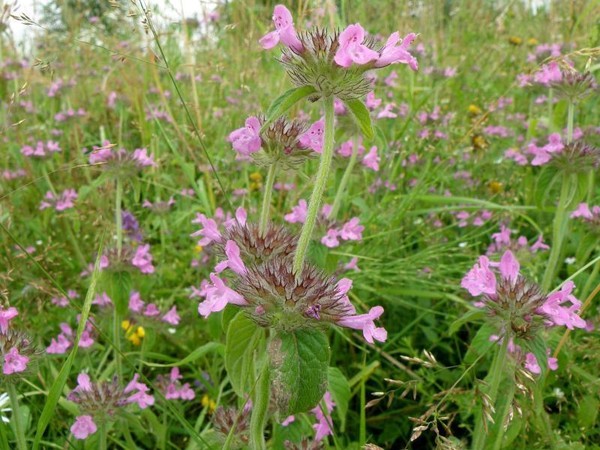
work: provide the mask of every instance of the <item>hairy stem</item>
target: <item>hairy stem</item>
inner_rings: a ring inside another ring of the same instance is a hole
[[[275,162],[269,168],[264,188],[264,192],[261,210],[259,225],[259,232],[261,236],[265,235],[267,224],[269,219],[269,215],[273,188],[277,166]]]
[[[490,404],[496,406],[499,387],[501,382],[505,375],[504,371],[506,364],[506,360],[509,338],[504,336],[501,344],[498,348],[495,355],[487,378],[489,381],[489,388],[487,392]],[[486,441],[486,427],[484,422],[487,420],[486,415],[482,412],[477,419],[476,426],[473,438],[472,449],[477,450],[483,449]]]
[[[306,221],[302,228],[296,252],[294,256],[293,265],[293,270],[297,275],[302,269],[306,256],[307,249],[311,239],[329,174],[333,155],[334,139],[334,100],[333,96],[323,98],[325,113],[325,120],[324,141],[323,150],[312,193],[309,201]]]
[[[123,241],[122,218],[122,193],[123,189],[122,184],[122,180],[117,176],[116,183],[116,189],[115,212],[115,216],[117,239],[117,253],[119,257],[121,256]]]

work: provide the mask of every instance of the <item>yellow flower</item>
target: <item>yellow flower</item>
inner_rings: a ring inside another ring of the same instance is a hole
[[[522,44],[523,43],[523,39],[519,37],[515,36],[511,36],[508,40],[511,45],[518,46]]]
[[[503,188],[503,184],[501,182],[497,181],[491,181],[488,183],[488,187],[492,193],[496,194],[502,192]]]
[[[485,149],[487,147],[487,143],[484,137],[480,135],[473,135],[471,140],[473,148],[477,150]]]
[[[478,106],[474,104],[470,104],[468,108],[468,110],[469,114],[474,115],[478,115],[482,113],[482,110]]]
[[[125,332],[126,339],[130,341],[133,345],[137,346],[141,345],[141,341],[145,336],[145,329],[141,326],[137,326],[137,328],[128,320],[122,320],[121,326]]]
[[[203,251],[203,247],[201,245],[197,245],[194,247],[194,251],[199,254],[200,253]]]
[[[217,405],[215,401],[211,399],[210,398],[207,394],[204,394],[201,400],[201,403],[203,407],[207,407],[210,414],[211,413],[215,411]]]
[[[254,172],[249,175],[250,180],[256,182],[261,182],[262,180],[262,175],[259,173],[261,172]]]
[[[539,45],[538,44],[538,40],[535,38],[530,38],[527,40],[527,44],[531,46]]]

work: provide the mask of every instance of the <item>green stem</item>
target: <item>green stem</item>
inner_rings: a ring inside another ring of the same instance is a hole
[[[548,93],[547,104],[548,124],[548,128],[550,131],[554,131],[553,110],[553,90],[554,89],[550,88]]]
[[[115,216],[117,239],[117,252],[119,258],[121,256],[123,241],[122,218],[122,193],[123,189],[122,184],[120,177],[117,177],[116,182],[116,189],[115,212]]]
[[[545,273],[542,281],[541,286],[543,292],[548,292],[558,268],[558,261],[561,253],[563,240],[566,233],[568,220],[567,208],[569,203],[569,199],[571,190],[571,180],[569,175],[564,174],[562,180],[560,196],[553,223],[553,231],[552,246]]]
[[[99,450],[107,450],[107,435],[106,426],[106,422],[103,418],[103,420],[99,428],[99,436],[98,440]]]
[[[574,117],[574,113],[575,105],[573,101],[569,101],[568,106],[567,128],[567,144],[570,144],[573,140],[573,133]]]
[[[329,219],[334,220],[338,214],[342,199],[353,169],[357,159],[359,142],[358,144],[358,138],[355,136],[352,143],[353,147],[351,156],[341,181],[339,185],[329,217]]]
[[[495,427],[495,435],[493,441],[490,442],[492,450],[499,450],[502,448],[503,438],[505,434],[504,431],[504,425],[509,414],[514,396],[515,390],[515,384],[511,379],[503,392],[502,397],[496,406],[497,408],[494,427]]]
[[[264,237],[265,234],[269,216],[273,188],[277,166],[277,163],[273,163],[269,168],[264,188],[264,192],[261,210],[259,225],[259,234]]]
[[[113,341],[115,354],[116,372],[119,380],[122,382],[122,375],[121,352],[121,344],[120,337],[121,339],[120,326],[120,316],[118,312],[119,307],[115,304],[113,308]]]
[[[14,425],[14,432],[17,444],[17,448],[20,450],[27,450],[25,435],[25,430],[23,429],[23,425],[21,421],[19,405],[18,398],[18,394],[15,387],[13,383],[7,383],[7,391],[9,395],[12,410],[11,421]]]
[[[333,155],[334,139],[334,100],[333,96],[328,96],[323,99],[324,104],[325,116],[324,145],[313,189],[308,206],[307,217],[302,228],[296,252],[294,256],[293,265],[293,270],[296,275],[301,272],[306,256],[307,249],[310,242],[317,218],[319,209],[326,185],[330,170]]]
[[[540,435],[544,437],[545,443],[550,444],[550,448],[555,448],[554,435],[550,418],[544,407],[544,401],[543,392],[545,384],[545,375],[541,375],[536,381],[533,396],[534,394],[534,410],[536,425],[539,429]]]
[[[252,414],[250,424],[250,448],[254,450],[261,450],[266,449],[266,444],[264,436],[264,432],[266,421],[270,397],[270,387],[269,364],[268,358],[265,358],[264,363],[255,388],[252,409]]]
[[[487,393],[490,404],[496,406],[497,395],[500,384],[505,375],[504,370],[506,363],[506,357],[507,355],[509,336],[504,336],[501,344],[496,353],[488,374],[489,384],[489,389]],[[478,450],[483,449],[486,441],[486,428],[483,422],[487,420],[482,412],[477,420],[477,421],[473,439],[472,450]]]

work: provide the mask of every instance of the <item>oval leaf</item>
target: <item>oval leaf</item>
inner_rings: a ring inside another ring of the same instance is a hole
[[[244,312],[241,311],[230,321],[226,336],[225,357],[225,364],[230,381],[235,392],[241,397],[250,391],[251,386],[254,381],[254,370],[255,350],[264,338],[264,331],[253,322]]]
[[[271,374],[273,398],[282,417],[308,411],[316,406],[322,398],[327,388],[328,380],[328,366],[330,351],[327,339],[321,331],[315,330],[298,330],[288,333],[279,333],[271,340],[269,348],[272,370]]]
[[[263,132],[275,120],[281,116],[291,108],[295,104],[304,98],[316,92],[315,88],[311,86],[301,86],[303,87],[292,88],[285,92],[272,102],[267,111],[266,116],[266,121],[262,126],[260,131]]]
[[[348,409],[349,401],[351,396],[351,392],[349,382],[340,370],[334,367],[329,367],[328,372],[328,390],[331,394],[332,398],[336,405],[336,409],[340,422],[340,431],[345,431],[346,417]]]
[[[369,112],[367,108],[361,100],[356,99],[352,99],[345,102],[346,105],[351,112],[355,120],[359,126],[363,134],[366,139],[370,140],[374,138],[374,132]]]

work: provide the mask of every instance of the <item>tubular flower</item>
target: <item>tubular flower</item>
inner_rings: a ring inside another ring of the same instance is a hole
[[[274,9],[273,20],[276,29],[262,37],[259,42],[264,49],[271,49],[281,42],[294,51],[300,53],[303,51],[303,46],[297,35],[293,22],[293,18],[289,10],[284,5],[276,5]]]

